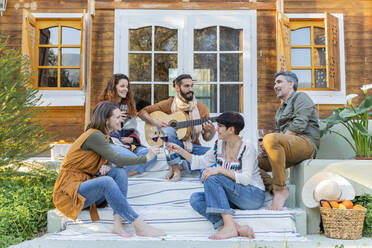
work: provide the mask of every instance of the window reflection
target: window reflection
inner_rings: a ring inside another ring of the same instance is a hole
[[[152,49],[152,28],[153,27],[150,26],[136,29],[129,29],[129,50],[132,51],[151,51]]]
[[[151,54],[129,54],[129,77],[130,77],[132,81],[151,81],[151,74],[152,76],[151,67]]]
[[[194,29],[194,51],[216,51],[217,49],[217,27],[215,26],[213,27],[209,27],[201,29]]]
[[[81,31],[77,29],[68,27],[62,27],[62,35],[61,33],[62,39],[62,45],[80,45],[81,39]]]
[[[221,54],[220,57],[220,81],[223,82],[236,82],[243,81],[242,55],[243,54]]]
[[[79,87],[80,83],[80,70],[78,69],[61,69],[61,87]]]
[[[158,51],[177,51],[177,29],[171,29],[163,27],[157,26],[155,28],[155,50]]]
[[[312,88],[312,73],[311,69],[309,70],[292,70],[297,76],[299,81],[298,84],[298,88]]]
[[[213,81],[217,81],[217,55],[215,54],[194,54],[194,71],[199,70],[200,73],[196,75],[196,79],[200,82]],[[203,75],[200,79],[199,77],[200,74]]]
[[[80,64],[80,48],[62,48],[61,51],[61,62],[62,66],[79,66]]]
[[[171,71],[177,68],[177,54],[155,54],[154,59],[154,81],[161,81],[165,82],[170,81],[170,71]]]
[[[315,88],[327,88],[326,77],[326,69],[316,69],[315,72]]]
[[[323,28],[318,27],[314,27],[314,44],[317,45],[325,45],[325,29]]]
[[[291,44],[294,45],[311,45],[311,35],[310,31],[311,31],[310,27],[305,27],[307,28],[301,28],[296,30],[292,30],[291,33]]]
[[[50,28],[40,29],[39,36],[39,44],[45,44],[54,45],[58,45],[58,27],[48,27]]]
[[[131,88],[135,99],[137,111],[139,111],[143,108],[149,105],[151,105],[151,85],[139,84],[131,84]]]
[[[216,85],[196,84],[198,85],[194,85],[194,94],[198,100],[199,101],[203,103],[208,107],[209,111],[213,113],[217,112],[217,85]]]
[[[242,29],[236,29],[228,27],[220,26],[220,50],[223,51],[242,51],[242,47],[243,33]]]
[[[241,108],[242,104],[240,101],[242,100],[243,92],[243,86],[241,85],[221,85],[220,88],[220,112],[232,111],[239,112],[244,112]]]
[[[42,66],[57,66],[58,64],[58,48],[51,48],[48,47],[44,48],[39,48],[39,65]]]
[[[38,86],[41,87],[57,87],[58,77],[58,73],[57,69],[39,69],[38,72]]]
[[[305,66],[310,67],[312,62],[311,61],[311,49],[309,48],[292,48],[291,51],[291,58],[292,66],[295,67]]]

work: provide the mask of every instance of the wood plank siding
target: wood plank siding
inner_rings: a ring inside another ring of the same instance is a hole
[[[95,0],[95,14],[92,18],[92,47],[91,54],[92,62],[90,87],[91,93],[87,108],[90,113],[97,103],[99,94],[103,91],[107,81],[113,73],[114,51],[114,8],[127,8],[136,9],[140,8],[169,9],[244,9],[251,8],[257,11],[257,85],[258,113],[258,128],[274,129],[274,114],[280,103],[276,97],[273,88],[273,75],[276,71],[275,0],[256,1],[242,0],[154,0],[150,1],[124,0]],[[346,94],[356,93],[361,94],[360,87],[364,84],[372,83],[372,0],[284,0],[284,13],[342,13],[344,17],[344,34],[346,81]],[[56,13],[82,13],[87,7],[88,0],[61,1],[38,0],[34,1],[28,0],[8,0],[7,10],[0,19],[0,28],[3,33],[10,36],[9,48],[21,49],[22,19],[22,9],[27,7],[31,12]],[[53,125],[55,130],[66,130],[61,138],[67,140],[78,137],[84,127],[84,107],[74,108],[53,107],[48,122]],[[322,119],[332,114],[333,105],[322,105],[316,106]],[[36,10],[31,9],[31,3],[35,9]],[[81,114],[81,118],[77,117]]]
[[[22,51],[22,33],[23,9],[26,9],[33,13],[83,13],[85,8],[87,10],[87,0],[75,0],[71,1],[55,0],[52,1],[48,0],[39,0],[35,1],[27,0],[19,1],[21,0],[8,0],[6,11],[0,17],[0,30],[5,36],[9,36],[8,47]],[[84,116],[85,106],[74,107],[50,107],[46,117],[45,124],[50,126],[49,130],[53,135],[57,135],[55,140],[59,140],[62,139],[66,141],[72,141],[82,133],[84,129]]]

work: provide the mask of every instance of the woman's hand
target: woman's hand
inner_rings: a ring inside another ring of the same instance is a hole
[[[155,156],[155,155],[160,153],[160,148],[156,146],[153,146],[149,148],[149,152],[146,155],[147,161],[148,161],[152,160]]]
[[[111,167],[107,165],[102,165],[100,169],[99,170],[100,175],[105,176],[111,169]]]
[[[208,177],[218,174],[222,173],[221,172],[221,168],[211,167],[210,168],[206,168],[204,169],[201,177],[201,181],[204,181],[208,179]]]
[[[179,153],[181,148],[181,147],[174,143],[167,142],[166,145],[169,151],[170,150],[172,152],[174,152]]]
[[[128,112],[126,111],[121,111],[121,116],[123,120],[128,120],[129,116],[128,118]]]
[[[128,137],[124,137],[120,139],[125,143],[130,144],[132,144],[134,140],[132,139],[134,138]]]

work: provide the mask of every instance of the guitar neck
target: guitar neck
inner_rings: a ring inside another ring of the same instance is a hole
[[[183,128],[191,126],[200,125],[210,120],[213,122],[215,122],[217,118],[218,117],[212,117],[210,118],[205,118],[193,120],[187,121],[178,122],[177,121],[175,129]]]

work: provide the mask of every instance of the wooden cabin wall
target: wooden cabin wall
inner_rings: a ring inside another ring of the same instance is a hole
[[[345,58],[346,88],[346,94],[357,94],[361,97],[352,102],[359,103],[363,99],[360,87],[365,84],[372,84],[372,0],[330,0],[326,1],[322,0],[284,0],[284,13],[342,13],[344,17],[344,36]],[[258,32],[257,41],[258,95],[258,124],[259,128],[272,129],[275,127],[273,122],[276,109],[280,103],[276,98],[273,89],[273,75],[276,71],[275,66],[276,53],[275,42],[275,16],[273,12],[269,11],[258,11],[257,16],[258,21],[257,28]],[[320,118],[325,118],[331,115],[334,105],[320,104],[317,107]]]
[[[33,13],[37,12],[44,13],[83,13],[84,9],[87,9],[87,0],[76,0],[72,1],[54,0],[37,0],[33,1],[29,0],[8,0],[6,11],[0,17],[0,31],[5,36],[9,36],[8,44],[8,48],[16,49],[20,51],[22,50],[22,27],[23,9],[26,9]],[[54,140],[58,140],[62,139],[66,141],[72,141],[82,133],[84,129],[84,116],[85,106],[73,106],[71,107],[49,107],[49,110],[45,117],[44,124],[49,126],[48,131],[54,136],[56,136]]]

